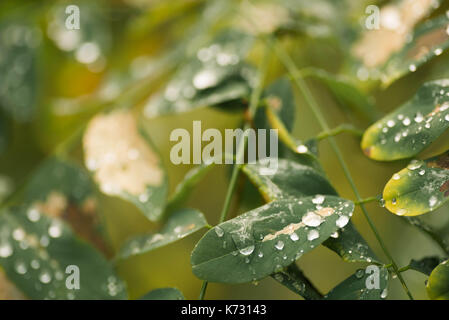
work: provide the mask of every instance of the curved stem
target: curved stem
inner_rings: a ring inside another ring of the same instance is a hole
[[[295,64],[291,58],[283,48],[277,44],[276,39],[270,37],[267,41],[269,47],[271,47],[278,57],[281,62],[287,70],[296,85],[303,95],[307,103],[324,131],[331,131],[318,105],[303,78],[301,77]],[[409,298],[413,301],[413,297],[408,288],[402,276],[398,270],[398,267],[379,234],[370,216],[363,203],[359,204],[367,221],[377,240],[385,254],[391,262],[392,266]],[[328,141],[337,157],[337,158],[350,185],[356,197],[357,201],[363,201],[354,182],[348,167],[338,146],[333,137],[329,137]]]
[[[341,124],[335,128],[328,131],[324,131],[317,135],[316,139],[320,141],[321,140],[338,135],[342,133],[349,133],[356,136],[357,137],[362,137],[363,133],[363,131],[357,128],[351,124]]]

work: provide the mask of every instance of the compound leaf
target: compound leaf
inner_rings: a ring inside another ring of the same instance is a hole
[[[35,208],[22,206],[3,211],[0,215],[0,263],[9,279],[30,299],[125,299],[127,295],[123,282],[115,275],[112,265],[94,248],[77,238],[69,227],[61,220],[57,218],[52,218]],[[66,283],[72,283],[68,277],[75,274],[77,267],[79,272],[79,289],[70,288]]]
[[[191,261],[193,272],[198,278],[214,282],[231,283],[242,283],[259,280],[281,270],[324,241],[340,228],[347,224],[354,209],[354,203],[334,196],[322,196],[318,198],[308,197],[297,199],[277,200],[243,214],[235,218],[220,224],[207,232],[192,251]]]

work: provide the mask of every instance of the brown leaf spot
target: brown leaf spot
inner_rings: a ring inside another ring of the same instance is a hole
[[[319,215],[323,217],[327,217],[333,214],[335,210],[333,208],[327,207],[325,208],[323,208],[315,212]]]
[[[370,157],[371,153],[372,147],[368,147],[368,148],[363,149],[364,154],[369,157]]]
[[[278,111],[282,109],[282,101],[279,97],[275,96],[271,96],[266,99],[266,100],[269,107],[275,109],[273,110]]]
[[[42,212],[50,217],[55,218],[61,218],[68,205],[67,199],[65,195],[57,191],[53,191],[48,194],[45,202],[36,201],[32,206],[41,212]]]
[[[436,168],[449,169],[449,153],[448,153],[441,155],[439,158],[434,161],[428,162],[427,165],[430,168]]]
[[[445,28],[439,28],[441,29],[436,29],[429,32],[416,39],[415,46],[407,53],[407,58],[414,60],[419,60],[424,56],[429,53],[432,48],[439,45],[445,41],[449,38]]]

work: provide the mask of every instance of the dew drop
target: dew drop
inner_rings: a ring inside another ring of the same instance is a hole
[[[315,239],[319,238],[319,232],[316,230],[313,230],[309,231],[309,232],[307,236],[308,241],[311,241]]]
[[[52,278],[50,273],[47,271],[42,272],[39,276],[39,279],[42,283],[47,284],[51,281]]]
[[[388,290],[385,288],[382,292],[380,296],[383,300],[384,299],[388,296]]]
[[[437,203],[438,201],[437,197],[433,196],[429,199],[429,205],[430,207],[434,207]]]
[[[214,228],[215,232],[219,238],[223,237],[224,233],[224,230],[221,228],[217,226],[217,228],[216,226],[215,229]]]
[[[308,150],[307,146],[303,145],[299,145],[296,150],[297,150],[298,153],[307,153],[308,151]]]
[[[336,224],[339,228],[342,228],[347,225],[349,221],[349,217],[345,215],[342,215],[337,219]]]
[[[60,224],[55,222],[53,222],[50,226],[48,230],[49,235],[53,238],[57,238],[61,236],[62,234],[62,228]]]
[[[25,264],[22,262],[18,262],[15,266],[15,270],[17,273],[22,275],[26,273],[27,272],[27,268]]]
[[[37,222],[40,218],[40,214],[38,210],[34,208],[30,208],[27,212],[27,216],[30,221],[33,222]]]
[[[242,255],[247,256],[253,253],[253,252],[255,248],[254,244],[249,246],[244,248],[239,250],[239,251]]]
[[[299,240],[299,236],[294,232],[290,235],[290,239],[293,241],[295,241]]]
[[[322,222],[322,220],[321,216],[313,212],[309,212],[304,216],[302,217],[302,221],[306,226],[315,227],[319,226]]]
[[[312,199],[312,202],[315,204],[322,204],[324,202],[325,198],[323,195],[316,195],[315,198]]]
[[[363,277],[365,274],[364,270],[362,269],[358,269],[355,274],[358,279],[364,278]]]
[[[410,66],[409,64],[409,69],[411,72],[415,72],[417,68],[416,69],[416,65],[412,64]]]
[[[12,246],[9,243],[5,243],[5,244],[0,245],[0,257],[2,258],[6,258],[12,255],[13,251],[13,250]]]
[[[279,250],[282,250],[284,248],[284,244],[283,242],[279,240],[275,245],[275,248]]]

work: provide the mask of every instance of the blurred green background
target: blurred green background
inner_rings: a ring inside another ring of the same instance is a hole
[[[146,99],[163,87],[172,72],[201,44],[220,30],[231,27],[245,28],[244,14],[249,14],[242,1],[182,0],[32,1],[2,0],[0,4],[0,30],[3,41],[8,41],[25,28],[32,48],[20,60],[0,54],[0,86],[6,82],[9,69],[25,65],[25,77],[19,81],[32,82],[35,92],[19,92],[15,109],[11,111],[4,100],[0,109],[7,145],[0,152],[0,201],[21,186],[46,156],[60,146],[94,114],[106,106],[130,103],[141,119],[161,154],[168,172],[171,192],[191,166],[175,166],[169,161],[170,133],[175,128],[192,129],[192,120],[202,120],[204,127],[224,129],[240,126],[242,114],[204,108],[178,115],[147,119],[142,114]],[[361,19],[365,18],[365,7],[370,4],[384,4],[389,1],[342,0],[338,1],[298,1],[284,1],[294,4],[300,30],[282,39],[299,67],[315,66],[334,73],[344,72],[351,76],[350,45],[362,30]],[[190,253],[203,231],[172,245],[118,264],[119,275],[126,280],[131,298],[137,298],[152,289],[171,286],[179,288],[188,299],[197,299],[202,282],[193,276],[190,265]],[[441,253],[431,240],[376,203],[371,203],[367,207],[385,242],[400,266],[407,265],[411,259]],[[337,140],[363,197],[378,196],[393,173],[407,165],[408,161],[385,163],[375,162],[362,155],[357,138],[341,134]],[[410,98],[424,81],[446,77],[449,73],[449,57],[447,51],[416,72],[401,79],[385,90],[371,83],[359,85],[372,94],[380,111],[387,112]],[[130,204],[103,196],[101,206],[113,248],[117,250],[129,236],[155,229],[157,225],[150,222]],[[345,263],[334,253],[322,246],[298,260],[298,264],[322,292],[328,291],[363,265]],[[204,212],[210,224],[217,224],[229,178],[229,167],[221,167],[214,170],[202,181],[189,200],[188,205]],[[257,284],[235,285],[209,284],[207,299],[299,299],[295,295],[268,277]],[[355,198],[329,145],[324,141],[319,146],[320,158],[327,174],[342,197]],[[352,121],[324,88],[317,83],[309,82],[331,127]],[[319,125],[300,95],[296,92],[297,118],[293,136],[302,139],[311,138],[320,132]],[[81,8],[81,39],[72,39],[64,33],[65,7],[72,4]],[[403,275],[416,299],[426,299],[424,276],[414,271],[408,271]],[[363,216],[357,210],[352,221],[380,257],[384,257]],[[422,217],[425,221],[441,230],[449,230],[448,206]],[[282,67],[274,57],[270,61],[268,83],[285,73]],[[405,299],[398,279],[390,282],[389,299]],[[250,53],[249,61],[257,65],[261,58],[263,46],[258,42]],[[133,98],[116,99],[116,94],[139,87]],[[94,52],[83,56],[80,46],[87,42],[95,44]],[[74,156],[81,160],[80,139],[71,142]],[[267,26],[277,17],[269,11],[261,20]],[[355,124],[364,130],[370,123],[356,119]],[[234,216],[248,208],[234,206],[231,211]],[[434,15],[444,13],[449,6],[443,3]],[[32,72],[26,69],[27,64],[33,66]],[[244,15],[236,15],[235,9],[240,10]]]

